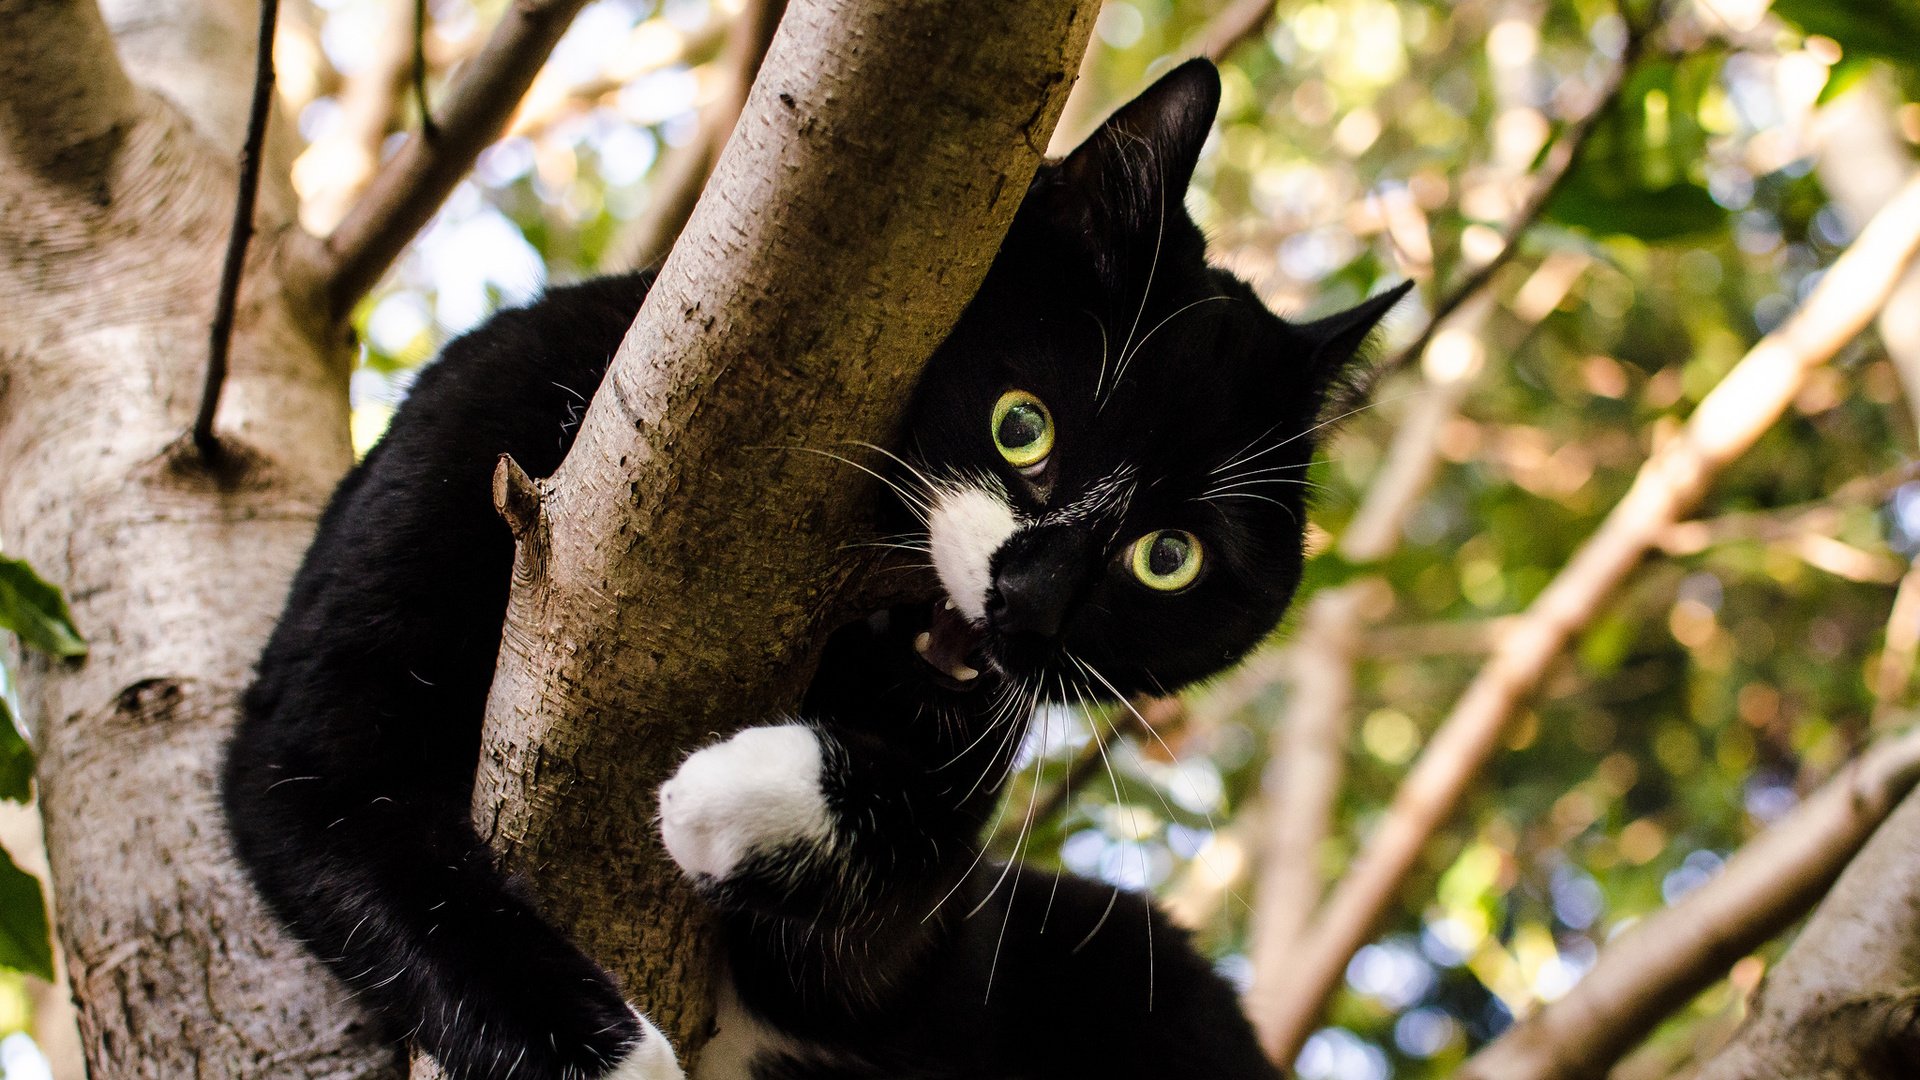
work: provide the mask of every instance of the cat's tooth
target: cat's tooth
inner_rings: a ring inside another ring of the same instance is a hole
[[[931,642],[931,637],[930,632],[920,632],[914,640],[914,649],[920,654],[924,655],[928,652]]]
[[[951,598],[943,599],[943,610],[947,611],[951,611],[955,610],[956,606],[954,602]]]
[[[962,664],[957,664],[947,672],[952,677],[963,682],[970,681],[979,676],[980,672],[972,667]]]

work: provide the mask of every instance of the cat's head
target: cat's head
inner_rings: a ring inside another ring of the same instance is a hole
[[[1301,578],[1308,468],[1329,398],[1342,386],[1362,341],[1404,289],[1383,294],[1329,319],[1293,324],[1269,312],[1244,281],[1206,264],[1204,238],[1184,208],[1184,196],[1219,102],[1219,80],[1213,65],[1198,59],[1176,69],[1122,109],[1065,160],[1041,168],[976,299],[930,363],[910,412],[905,450],[926,545],[946,596],[916,644],[935,679],[957,690],[983,682],[970,672],[991,671],[1056,697],[1172,690],[1230,665],[1275,628]]]

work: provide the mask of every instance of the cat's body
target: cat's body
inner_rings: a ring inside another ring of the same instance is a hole
[[[1237,278],[1205,266],[1203,240],[1179,204],[1218,99],[1210,66],[1179,68],[1036,182],[981,292],[926,369],[890,479],[903,494],[902,526],[932,558],[943,601],[889,610],[834,634],[797,721],[751,729],[694,755],[662,790],[661,827],[669,852],[723,913],[728,951],[722,1021],[701,1075],[758,1080],[1106,1077],[1273,1078],[1227,986],[1144,898],[1103,884],[980,860],[977,846],[1034,704],[1175,688],[1228,666],[1276,625],[1300,576],[1305,469],[1327,393],[1393,295],[1308,327],[1277,320]],[[651,279],[637,274],[562,289],[455,342],[421,376],[386,438],[340,487],[259,668],[224,781],[236,847],[274,910],[383,1018],[436,1056],[455,1078],[659,1080],[679,1074],[666,1043],[495,869],[467,819],[480,719],[501,630],[513,542],[491,507],[489,477],[502,452],[538,477],[553,471]]]

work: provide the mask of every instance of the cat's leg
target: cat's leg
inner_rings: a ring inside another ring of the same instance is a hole
[[[723,909],[832,925],[873,916],[877,907],[893,907],[929,893],[951,878],[951,866],[965,853],[976,823],[941,785],[929,783],[927,766],[872,737],[811,722],[750,728],[690,756],[660,792],[660,828],[669,853],[710,900]]]
[[[466,798],[453,784],[433,784],[382,765],[379,754],[327,755],[285,747],[258,718],[242,728],[229,759],[224,789],[233,836],[258,887],[281,919],[389,1029],[432,1055],[455,1080],[681,1080],[683,1074],[665,1037],[624,999],[610,977],[540,915],[523,890],[501,875],[467,819]]]

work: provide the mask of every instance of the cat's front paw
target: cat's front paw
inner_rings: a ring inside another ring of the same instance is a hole
[[[647,1018],[635,1011],[643,1032],[641,1037],[611,1070],[602,1075],[601,1080],[685,1080],[685,1075],[678,1063],[670,1042]]]
[[[687,874],[712,883],[726,883],[751,865],[768,868],[809,864],[832,848],[835,822],[821,787],[826,758],[817,732],[803,724],[748,728],[724,742],[699,751],[688,758],[660,791],[661,834],[670,855]]]

